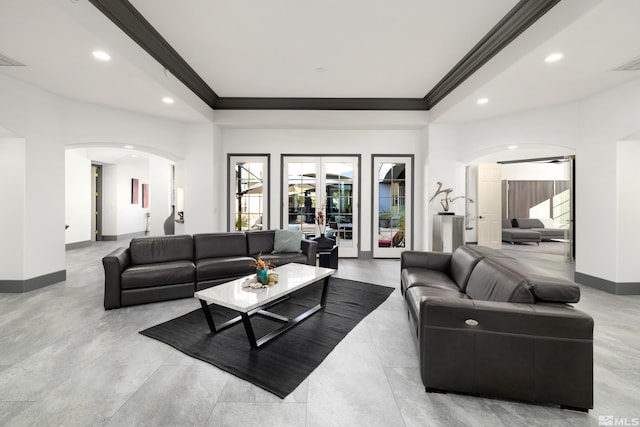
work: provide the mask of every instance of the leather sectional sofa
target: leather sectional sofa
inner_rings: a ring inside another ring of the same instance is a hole
[[[511,221],[514,230],[519,230],[539,233],[542,241],[548,241],[552,239],[562,239],[566,238],[567,229],[555,228],[547,228],[541,220],[536,218],[513,218]]]
[[[256,272],[253,263],[259,256],[276,266],[292,262],[316,265],[317,242],[311,240],[301,239],[301,252],[285,252],[273,253],[274,247],[275,230],[261,231],[237,232],[134,238],[128,247],[119,248],[103,258],[105,278],[104,308],[110,309],[139,304],[189,297],[196,291]]]
[[[408,310],[410,322],[419,353],[421,377],[427,391],[447,391],[538,403],[557,404],[563,407],[586,411],[593,406],[593,318],[569,305],[580,300],[580,288],[571,281],[542,274],[498,251],[479,246],[460,246],[453,254],[433,252],[406,251],[401,254],[401,288]]]
[[[532,242],[538,244],[542,241],[541,233],[537,231],[527,229],[513,228],[511,221],[508,219],[502,219],[502,241],[506,242],[510,242],[512,245],[516,243],[528,243]]]

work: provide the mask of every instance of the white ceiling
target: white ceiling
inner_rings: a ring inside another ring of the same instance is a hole
[[[357,0],[345,1],[244,0],[131,0],[132,3],[220,97],[251,97],[422,98],[460,60],[499,19],[516,4],[516,0]],[[212,118],[210,109],[86,0],[1,0],[0,5],[0,53],[27,65],[23,67],[0,67],[0,72],[69,98],[184,121],[203,121]],[[636,0],[563,0],[432,110],[431,115],[439,123],[457,123],[576,100],[638,76],[638,72],[610,71],[617,66],[640,55],[640,2]],[[113,60],[106,63],[96,61],[90,53],[97,48],[110,52]],[[564,60],[554,64],[544,64],[543,57],[554,51],[564,52]],[[479,96],[489,97],[489,103],[481,107],[474,103]],[[160,101],[165,96],[173,96],[177,102],[168,106]]]

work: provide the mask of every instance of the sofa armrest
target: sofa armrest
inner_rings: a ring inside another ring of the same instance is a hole
[[[532,304],[512,303],[467,299],[458,299],[439,297],[423,297],[420,310],[421,326],[433,328],[449,328],[480,332],[493,332],[507,334],[520,334],[545,337],[592,340],[594,323],[591,316],[566,304]],[[478,323],[471,325],[464,323],[470,319]]]
[[[301,243],[301,247],[302,253],[306,255],[307,259],[306,263],[309,265],[316,265],[317,246],[317,242],[313,240],[306,239],[302,239]]]
[[[121,247],[102,258],[105,276],[104,305],[105,309],[111,309],[121,307],[121,275],[123,271],[131,265],[130,253],[129,248]]]
[[[553,403],[586,410],[593,407],[593,320],[589,315],[565,304],[524,304],[436,297],[424,297],[421,301],[419,335],[421,375],[426,388],[446,390],[542,403]]]
[[[401,271],[407,268],[416,267],[423,268],[445,272],[449,272],[452,254],[448,253],[421,251],[403,251],[401,254]]]

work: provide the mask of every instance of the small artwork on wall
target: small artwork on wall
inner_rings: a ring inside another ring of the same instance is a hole
[[[142,184],[142,208],[148,208],[149,206],[149,184]]]
[[[135,178],[131,178],[131,204],[138,204],[139,200],[139,179]]]

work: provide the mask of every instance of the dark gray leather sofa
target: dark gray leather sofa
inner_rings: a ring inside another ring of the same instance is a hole
[[[531,242],[535,243],[539,245],[541,238],[541,233],[537,231],[528,229],[513,228],[511,221],[508,219],[502,219],[502,241],[506,242],[510,242],[511,244],[520,243]]]
[[[548,241],[552,239],[562,239],[566,238],[566,232],[569,230],[557,228],[546,228],[541,220],[536,218],[513,218],[511,221],[514,229],[533,231],[540,233],[542,241]]]
[[[252,263],[261,254],[263,259],[268,260],[276,266],[291,262],[316,265],[317,242],[303,239],[301,243],[301,253],[273,253],[275,230],[218,233],[208,233],[189,235],[134,238],[128,247],[119,248],[103,258],[105,281],[104,308],[108,309],[193,296],[194,292],[212,286],[250,274],[256,270]]]
[[[549,403],[586,411],[593,406],[593,318],[569,305],[579,301],[581,289],[574,283],[564,279],[546,276],[497,251],[479,246],[461,246],[452,254],[432,252],[406,251],[401,254],[401,289],[407,305],[412,330],[419,352],[421,377],[427,391],[447,391],[539,403]]]

